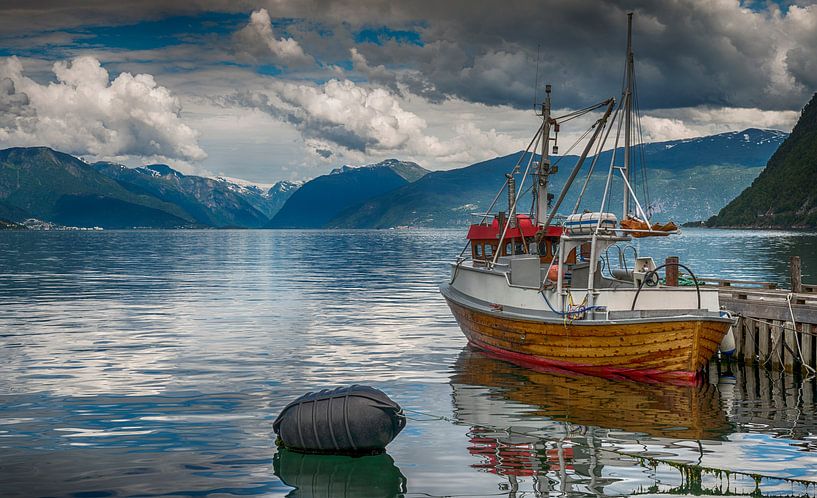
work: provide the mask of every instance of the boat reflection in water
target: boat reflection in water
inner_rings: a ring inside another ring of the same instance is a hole
[[[793,415],[789,422],[773,407],[765,414],[754,400],[746,400],[745,377],[726,377],[727,385],[721,386],[706,382],[693,386],[627,382],[560,371],[530,370],[467,348],[459,355],[451,381],[456,420],[470,427],[468,452],[481,460],[472,467],[505,477],[508,492],[532,492],[537,496],[556,492],[568,495],[675,494],[681,493],[710,494],[733,493],[744,494],[789,493],[814,496],[817,477],[817,444],[784,439],[793,432],[784,426],[800,426],[800,433],[814,436],[814,398],[798,404],[808,416]],[[762,444],[769,444],[770,457],[765,462],[745,455],[763,451]],[[746,441],[767,426],[771,442]]]
[[[336,455],[303,454],[280,448],[274,457],[273,464],[275,474],[284,484],[295,488],[286,496],[294,498],[367,497],[383,498],[401,496],[406,493],[406,479],[386,452],[378,455],[356,457]]]

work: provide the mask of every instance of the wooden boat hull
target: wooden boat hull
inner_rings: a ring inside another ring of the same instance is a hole
[[[540,366],[558,368],[586,374],[628,378],[643,381],[695,382],[699,373],[715,352],[732,322],[703,317],[655,318],[648,320],[609,322],[587,322],[583,321],[561,322],[519,319],[500,312],[480,310],[457,302],[444,292],[444,296],[463,332],[471,344],[492,354],[526,366]]]

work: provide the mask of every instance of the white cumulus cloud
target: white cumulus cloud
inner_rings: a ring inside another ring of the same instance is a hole
[[[397,97],[385,89],[362,86],[348,80],[332,80],[322,85],[277,82],[266,92],[238,94],[229,99],[232,104],[261,109],[291,124],[300,132],[308,146],[317,149],[341,149],[356,158],[356,154],[377,157],[397,155],[433,162],[465,164],[511,150],[518,144],[515,140],[494,130],[484,131],[471,122],[463,122],[451,125],[449,136],[443,139],[427,132],[428,125],[425,119],[403,108]]]
[[[52,66],[57,81],[46,84],[41,84],[25,76],[21,62],[15,56],[0,61],[0,118],[0,142],[8,146],[45,145],[70,153],[100,157],[111,157],[127,155],[153,157],[163,157],[195,161],[204,159],[206,155],[199,145],[197,132],[183,122],[180,116],[181,108],[180,102],[168,89],[158,85],[152,75],[121,73],[111,81],[108,73],[94,57],[83,56],[68,62],[57,62]]]
[[[314,59],[306,54],[298,42],[292,38],[276,38],[268,11],[262,8],[252,13],[248,24],[236,33],[236,39],[240,50],[260,59],[270,56],[277,62],[293,66],[308,65],[314,63]]]

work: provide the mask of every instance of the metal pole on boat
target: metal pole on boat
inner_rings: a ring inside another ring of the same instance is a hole
[[[615,100],[611,98],[604,102],[607,104],[607,108],[603,116],[594,125],[596,128],[592,136],[586,145],[578,161],[571,172],[562,189],[559,196],[545,222],[541,227],[547,228],[550,224],[564,199],[568,191],[585,161],[600,133],[606,125],[615,103]]]
[[[549,83],[546,87],[546,97],[542,105],[542,115],[543,119],[541,145],[541,156],[537,176],[537,196],[536,223],[542,227],[548,216],[548,191],[547,187],[550,170],[550,163],[548,153],[551,119],[551,86]]]
[[[506,174],[508,190],[507,189],[508,201],[508,210],[510,222],[510,228],[516,228],[516,181],[512,173],[508,173],[510,174]]]
[[[632,29],[632,22],[633,14],[631,11],[628,15],[627,44],[627,53],[625,71],[625,87],[623,91],[623,101],[625,113],[624,156],[624,160],[623,173],[629,182],[631,178],[630,164],[631,144],[631,123],[633,82],[632,78],[633,74]],[[626,183],[623,188],[623,209],[622,220],[627,218],[629,211],[629,192]]]

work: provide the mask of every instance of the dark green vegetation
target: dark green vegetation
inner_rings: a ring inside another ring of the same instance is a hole
[[[99,173],[91,166],[72,156],[43,147],[29,148],[13,148],[0,151],[0,216],[14,221],[32,217],[72,226],[101,226],[107,228],[119,228],[140,226],[173,227],[195,224],[193,218],[178,206],[142,192],[128,190],[114,180]]]
[[[223,180],[185,175],[165,165],[153,165],[134,169],[107,162],[88,164],[72,156],[43,147],[13,148],[0,151],[0,218],[19,222],[27,218],[35,218],[69,226],[115,228],[149,227],[154,228],[199,227],[263,227],[298,186],[290,182],[280,182],[266,192],[254,186],[243,186]]]
[[[817,189],[814,185],[817,181],[817,93],[803,109],[801,116],[791,134],[770,159],[766,167],[748,188],[718,213],[707,221],[707,226],[763,227],[772,228],[810,228],[817,227]]]
[[[272,220],[268,227],[275,228],[322,228],[328,225],[330,221],[344,211],[359,205],[374,197],[384,194],[387,196],[397,189],[422,179],[428,172],[415,163],[390,159],[379,163],[358,168],[343,167],[333,170],[330,174],[321,176],[308,182],[296,192],[292,196]]]
[[[680,222],[709,217],[750,183],[787,134],[778,131],[750,129],[743,131],[690,139],[648,144],[644,146],[652,204],[656,213],[653,219],[664,221],[671,219]],[[379,228],[404,225],[441,227],[468,224],[471,218],[468,213],[485,212],[505,179],[504,175],[518,162],[520,152],[458,169],[431,173],[417,181],[348,209],[329,222],[328,226]],[[585,198],[593,201],[584,203],[581,208],[598,210],[611,152],[604,152],[600,157]],[[566,155],[559,164],[560,172],[552,178],[550,190],[557,193],[578,158]],[[559,212],[569,212],[576,202],[575,190],[566,200]],[[612,200],[614,206],[620,206],[620,187],[614,190],[619,197]],[[506,209],[506,198],[504,194],[500,196],[499,207]],[[530,202],[522,206],[523,213],[529,209]],[[577,180],[579,187],[584,180],[581,175]]]

